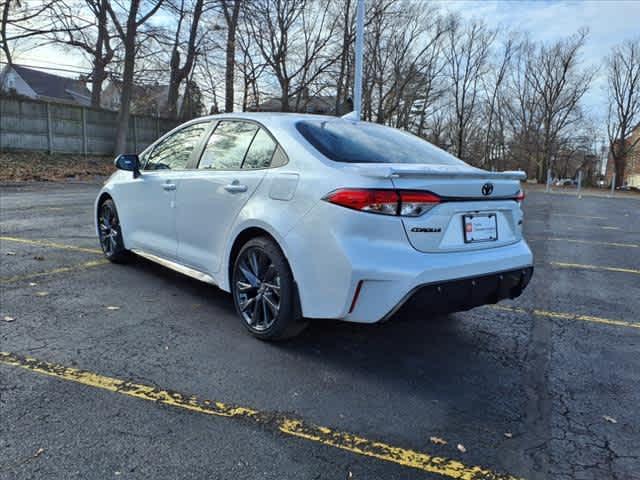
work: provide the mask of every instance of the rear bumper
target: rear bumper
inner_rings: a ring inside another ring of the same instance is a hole
[[[530,281],[533,274],[533,266],[484,275],[422,285],[415,288],[393,309],[381,320],[386,320],[403,307],[413,310],[420,310],[432,314],[442,314],[468,310],[483,305],[496,303],[504,299],[511,299],[519,297]]]

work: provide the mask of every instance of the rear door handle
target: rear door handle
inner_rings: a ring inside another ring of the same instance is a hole
[[[229,192],[232,193],[239,193],[246,192],[248,189],[247,185],[243,185],[238,183],[233,183],[225,186],[224,189]]]
[[[162,186],[162,188],[166,191],[171,191],[176,190],[176,185],[172,183],[164,183]]]

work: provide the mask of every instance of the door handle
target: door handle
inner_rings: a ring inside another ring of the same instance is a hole
[[[224,189],[229,192],[232,193],[239,193],[246,192],[248,189],[247,185],[244,185],[234,182],[233,183],[225,186]]]
[[[166,191],[171,191],[176,190],[176,185],[172,183],[164,183],[162,186],[162,188]]]

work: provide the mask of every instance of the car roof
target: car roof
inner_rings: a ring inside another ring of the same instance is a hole
[[[268,127],[285,126],[289,126],[299,121],[306,120],[310,120],[331,121],[340,120],[341,117],[313,114],[276,112],[234,112],[230,113],[225,113],[206,116],[195,119],[200,121],[205,120],[240,119],[252,120],[260,123]]]

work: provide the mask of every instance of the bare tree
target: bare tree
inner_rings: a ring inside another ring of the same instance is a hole
[[[244,2],[243,0],[219,0],[222,8],[227,28],[226,47],[225,57],[226,61],[225,68],[225,112],[233,112],[234,106],[234,91],[235,69],[236,41],[236,37],[241,9]]]
[[[336,56],[331,53],[330,45],[333,40],[337,19],[329,14],[327,2],[308,0],[256,0],[252,4],[247,16],[247,22],[256,45],[280,87],[281,105],[282,111],[290,111],[291,98],[295,96],[296,107],[300,106],[304,92],[308,92],[309,87],[336,62]]]
[[[19,0],[4,0],[0,5],[1,10],[0,23],[0,46],[8,64],[11,65],[13,61],[12,49],[11,44],[21,43],[37,38],[49,33],[59,31],[50,21],[43,21],[44,18],[50,19],[48,12],[56,5],[56,0],[48,0],[34,5],[28,4]]]
[[[124,28],[111,4],[107,2],[107,7],[111,18],[122,41],[124,48],[124,65],[122,79],[122,89],[120,99],[120,109],[118,114],[115,147],[115,153],[119,154],[124,152],[126,147],[126,140],[128,129],[130,113],[130,106],[133,87],[134,74],[136,55],[136,41],[139,28],[147,22],[158,10],[162,4],[164,0],[158,0],[151,6],[147,12],[139,16],[140,7],[142,6],[143,0],[131,0],[126,15],[126,22]]]
[[[205,3],[204,0],[195,0],[192,5],[190,11],[187,11],[184,0],[180,0],[180,4],[174,8],[177,14],[178,19],[174,35],[170,61],[170,76],[167,103],[168,115],[172,118],[176,118],[178,113],[177,103],[181,84],[189,77],[192,72],[199,42],[199,29],[200,21]],[[181,36],[182,24],[189,15],[190,21],[188,38],[184,47],[185,55],[184,63],[181,65],[180,51],[182,43]]]
[[[594,72],[580,69],[579,54],[586,40],[587,32],[583,30],[577,34],[565,40],[561,40],[549,46],[541,45],[535,55],[531,56],[527,71],[527,79],[539,101],[541,109],[542,144],[542,161],[538,163],[537,176],[538,181],[542,182],[546,173],[551,166],[553,154],[557,147],[561,132],[579,120],[580,116],[580,101],[590,86]]]
[[[497,140],[496,137],[502,137],[502,132],[498,133],[494,131],[494,122],[500,123],[500,119],[499,115],[501,105],[499,96],[502,89],[503,83],[508,72],[515,45],[514,39],[510,37],[505,42],[502,47],[502,52],[495,70],[495,77],[492,84],[486,88],[488,94],[487,105],[487,114],[485,138],[482,160],[482,164],[490,169],[495,167],[494,162],[495,152],[494,147],[496,142],[503,143],[502,139]]]
[[[640,39],[625,43],[615,48],[606,63],[608,78],[608,93],[609,99],[607,127],[610,147],[610,154],[614,162],[617,186],[623,184],[627,160],[629,155],[640,141],[640,135],[634,141],[630,137],[634,129],[640,126]]]
[[[450,77],[453,104],[452,123],[453,152],[459,157],[465,159],[467,154],[466,149],[470,126],[478,107],[482,77],[487,74],[489,67],[490,49],[497,33],[490,29],[483,23],[475,20],[464,26],[459,19],[453,19],[453,25],[449,30],[447,46],[444,51],[448,66],[448,73]]]
[[[70,3],[59,0],[49,12],[52,24],[55,28],[45,36],[55,43],[79,49],[87,56],[92,65],[91,79],[91,104],[98,109],[101,105],[101,96],[104,82],[108,75],[107,68],[114,58],[115,49],[111,42],[115,35],[110,30],[107,5],[109,0],[83,0]],[[87,13],[79,16],[78,12]]]

